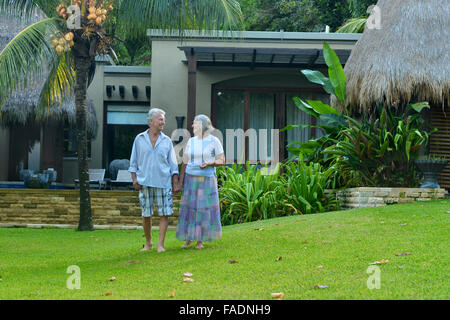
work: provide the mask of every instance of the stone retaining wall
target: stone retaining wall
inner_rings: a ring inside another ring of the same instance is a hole
[[[0,227],[57,227],[74,228],[78,226],[79,216],[79,190],[14,189],[0,189]],[[93,221],[95,229],[141,229],[143,225],[137,191],[127,191],[91,190],[91,206],[93,214]],[[342,202],[342,209],[362,208],[383,206],[389,204],[402,203],[440,199],[445,197],[445,189],[399,188],[381,188],[361,187],[337,191],[327,190],[327,194],[336,193],[337,198]],[[173,229],[176,225],[180,198],[179,194],[174,197],[174,215],[169,218],[169,228]],[[153,217],[153,226],[159,226],[158,216]]]
[[[446,193],[445,189],[417,188],[387,188],[365,187],[359,187],[357,188],[352,188],[341,190],[336,193],[337,198],[342,202],[342,209],[361,208],[376,207],[390,204],[414,202],[415,201],[426,201],[445,198]]]
[[[79,190],[29,189],[0,189],[0,226],[34,227],[55,226],[74,227],[78,226],[79,218]],[[91,190],[91,206],[94,225],[96,229],[117,229],[122,228],[126,229],[141,228],[142,220],[137,191],[127,191]],[[169,218],[169,226],[176,226],[180,196],[176,195],[174,199],[174,215]],[[153,219],[153,225],[158,226],[159,220],[156,214]]]

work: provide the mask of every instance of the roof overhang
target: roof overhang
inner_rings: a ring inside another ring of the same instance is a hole
[[[182,46],[177,47],[184,52],[187,59],[195,55],[197,66],[214,66],[249,67],[252,69],[258,67],[273,67],[277,68],[292,67],[310,68],[315,67],[327,67],[323,55],[323,50],[319,49],[271,48],[253,48],[231,47],[201,46]],[[339,58],[341,63],[345,64],[352,50],[334,50]],[[187,63],[186,59],[182,62]]]
[[[339,43],[348,43],[353,44],[357,42],[361,36],[361,34],[349,33],[336,33],[314,32],[295,32],[273,31],[221,31],[217,30],[203,31],[187,30],[180,32],[175,30],[147,29],[147,35],[150,40],[158,40],[177,41],[181,40],[214,42],[217,41],[237,41],[235,40],[254,42],[281,42],[300,43],[323,42],[323,41]]]

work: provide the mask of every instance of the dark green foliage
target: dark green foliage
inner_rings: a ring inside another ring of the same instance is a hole
[[[279,180],[280,172],[279,165],[273,175],[263,175],[261,171],[255,166],[251,166],[248,162],[245,167],[240,165],[235,164],[231,167],[222,167],[217,170],[219,184],[220,184],[219,192],[222,224],[225,225],[247,222],[276,217],[285,215],[283,198],[284,196],[284,187]]]
[[[284,166],[285,172],[281,180],[286,189],[286,201],[294,208],[296,213],[304,214],[322,212],[333,210],[339,210],[339,206],[336,200],[327,197],[325,193],[325,189],[329,182],[335,172],[335,168],[332,166],[326,168],[317,163],[310,162],[308,165],[301,158],[296,162],[289,162]]]
[[[424,121],[410,105],[404,112],[385,107],[381,108],[373,115],[364,115],[360,121],[349,121],[349,126],[340,131],[335,144],[322,151],[341,159],[341,172],[356,171],[361,177],[361,181],[364,186],[391,187],[418,187],[421,175],[413,161],[418,157],[420,149],[428,144],[429,136],[434,130],[429,133],[423,129]]]
[[[325,27],[317,18],[320,13],[314,5],[314,0],[308,0],[285,1],[273,0],[241,0],[240,3],[245,18],[244,23],[245,30],[254,31],[277,31],[282,30],[290,32],[322,31]]]
[[[371,5],[376,4],[377,0],[283,0],[239,0],[244,17],[244,24],[245,30],[254,31],[277,31],[282,30],[294,32],[311,32],[324,31],[326,25],[330,25],[331,31],[335,31],[349,19],[355,17],[367,16],[367,8]]]

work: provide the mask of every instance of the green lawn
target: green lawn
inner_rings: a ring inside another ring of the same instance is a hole
[[[450,200],[428,202],[282,218],[224,227],[222,240],[206,244],[204,250],[183,249],[173,230],[167,233],[165,253],[139,251],[144,242],[143,231],[110,231],[78,232],[66,229],[0,229],[0,299],[238,299],[271,299],[271,293],[284,292],[284,299],[450,299],[449,244]],[[386,259],[387,264],[379,265],[381,288],[369,290],[367,284],[369,263]],[[81,290],[70,290],[66,288],[67,268],[72,265],[80,266],[81,273]],[[192,272],[194,282],[183,283],[184,272]],[[176,289],[174,298],[167,296]],[[399,253],[410,253],[410,255],[395,256]],[[328,286],[320,290],[316,285]],[[157,231],[152,236],[157,240]],[[130,260],[138,263],[127,264]],[[108,280],[115,276],[115,281]]]

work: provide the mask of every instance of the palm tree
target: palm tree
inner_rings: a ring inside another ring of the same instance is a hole
[[[219,29],[230,30],[241,25],[242,16],[238,0],[52,0],[0,0],[0,14],[14,15],[22,19],[38,14],[44,18],[24,29],[11,40],[0,54],[0,110],[6,99],[14,90],[27,87],[27,79],[36,79],[43,74],[48,73],[46,81],[39,98],[39,107],[50,108],[61,103],[70,92],[74,89],[77,122],[78,156],[78,174],[80,185],[80,212],[79,231],[93,230],[89,184],[87,153],[86,118],[86,95],[88,83],[89,69],[94,62],[96,55],[110,53],[115,56],[110,46],[114,37],[105,30],[111,30],[112,25],[128,38],[145,37],[145,33],[148,28],[156,28],[181,31],[186,29],[209,30]]]

